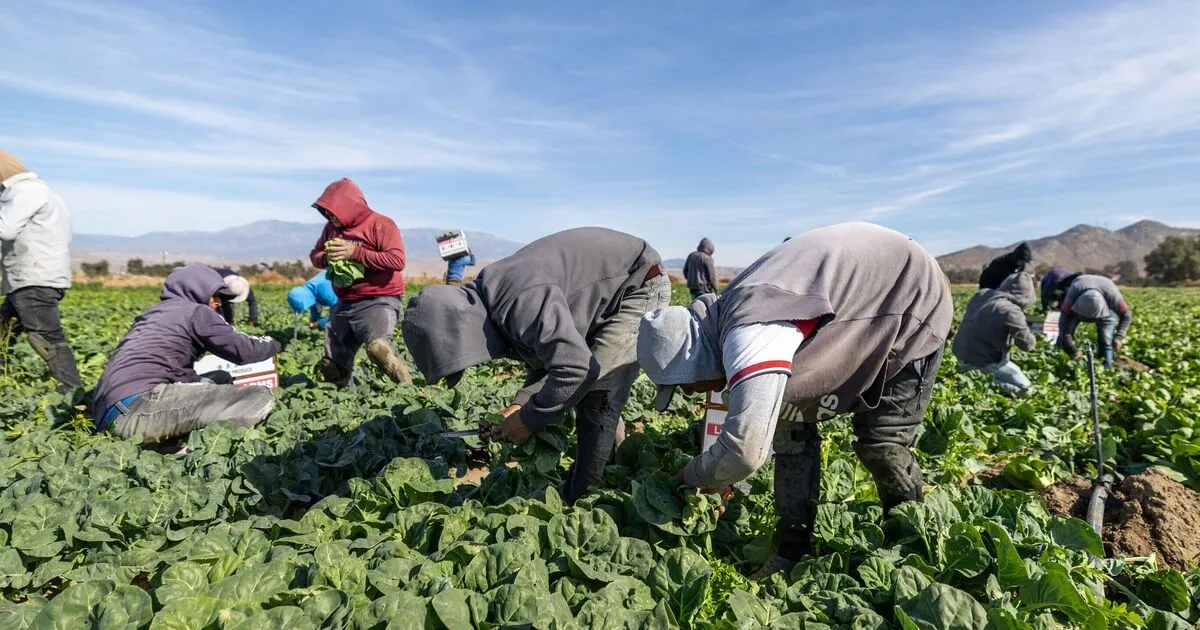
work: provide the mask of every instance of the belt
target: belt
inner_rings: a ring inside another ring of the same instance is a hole
[[[97,424],[97,432],[104,432],[111,428],[114,421],[120,415],[126,414],[130,412],[129,406],[143,395],[146,392],[139,392],[120,400],[108,407],[104,415]]]
[[[664,274],[664,270],[662,264],[655,264],[649,268],[643,280],[643,285],[656,278]]]

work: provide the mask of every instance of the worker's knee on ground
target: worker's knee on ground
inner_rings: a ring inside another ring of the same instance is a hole
[[[920,500],[922,496],[923,477],[922,472],[909,447],[892,444],[867,444],[856,442],[853,447],[859,459],[872,475],[884,505],[889,508],[905,500]]]

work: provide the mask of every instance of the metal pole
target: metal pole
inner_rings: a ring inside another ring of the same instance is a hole
[[[1087,508],[1086,519],[1089,524],[1098,534],[1103,535],[1103,521],[1105,504],[1114,480],[1112,475],[1104,473],[1104,462],[1102,440],[1098,412],[1098,402],[1096,386],[1094,363],[1094,355],[1091,347],[1088,347],[1086,354],[1089,374],[1093,429],[1097,458],[1097,476]]]
[[[1097,458],[1097,478],[1101,477],[1104,473],[1103,465],[1104,460],[1100,426],[1098,412],[1098,404],[1093,352],[1090,346],[1087,350],[1087,358],[1090,386],[1090,392],[1093,427]]]

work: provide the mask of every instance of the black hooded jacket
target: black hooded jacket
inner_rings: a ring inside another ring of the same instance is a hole
[[[1028,243],[1023,242],[1010,252],[993,259],[982,273],[979,280],[979,289],[998,289],[1002,282],[1012,274],[1023,270],[1024,265],[1032,261],[1033,256],[1032,251]]]
[[[683,270],[687,285],[691,293],[695,296],[717,292],[717,277],[712,255],[714,251],[714,246],[710,239],[704,237],[699,244],[696,250],[689,255],[685,262]]]

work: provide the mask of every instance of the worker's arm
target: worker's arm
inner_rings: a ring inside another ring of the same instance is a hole
[[[1058,338],[1058,345],[1070,356],[1075,357],[1079,352],[1074,342],[1074,335],[1080,320],[1076,315],[1070,312],[1068,307],[1064,304],[1063,313],[1060,322],[1060,330]]]
[[[564,295],[557,286],[542,285],[524,291],[505,317],[505,326],[513,337],[532,350],[545,370],[546,375],[538,390],[521,407],[521,421],[529,430],[538,431],[557,419],[561,414],[575,407],[598,377],[599,367],[585,340],[576,328]]]
[[[11,241],[16,239],[40,209],[49,202],[49,192],[46,186],[35,181],[19,183],[15,186],[6,189],[0,195],[0,240]]]
[[[524,383],[522,387],[516,394],[513,399],[512,404],[524,407],[523,406],[529,403],[533,396],[540,392],[545,383],[548,373],[545,369],[529,369],[527,371]]]
[[[1125,338],[1132,321],[1132,309],[1126,302],[1122,301],[1114,310],[1119,315],[1119,322],[1114,335],[1114,341],[1123,341]]]
[[[316,244],[310,253],[310,261],[316,269],[325,269],[327,266],[327,259],[325,251],[325,244],[333,235],[333,230],[331,225],[327,224],[323,229]]]
[[[729,395],[728,412],[721,434],[709,449],[691,461],[684,470],[683,478],[686,485],[707,488],[719,488],[731,485],[748,477],[768,461],[782,403],[784,391],[789,376],[785,373],[764,373],[745,379],[734,386]]]
[[[259,320],[259,313],[257,301],[253,290],[250,290],[246,302],[248,309],[248,320],[252,325],[256,325]]]
[[[381,223],[374,231],[372,243],[362,243],[355,250],[352,258],[370,269],[389,271],[403,271],[406,266],[406,254],[401,234],[393,223]]]
[[[1014,345],[1023,351],[1028,352],[1033,350],[1036,346],[1036,337],[1029,328],[1027,319],[1023,311],[1018,306],[1013,305],[1007,313],[1006,325]]]
[[[241,333],[224,321],[220,315],[208,308],[201,308],[193,321],[193,332],[206,350],[221,358],[239,365],[265,360],[277,354],[281,348],[279,342],[268,337],[254,337]]]

